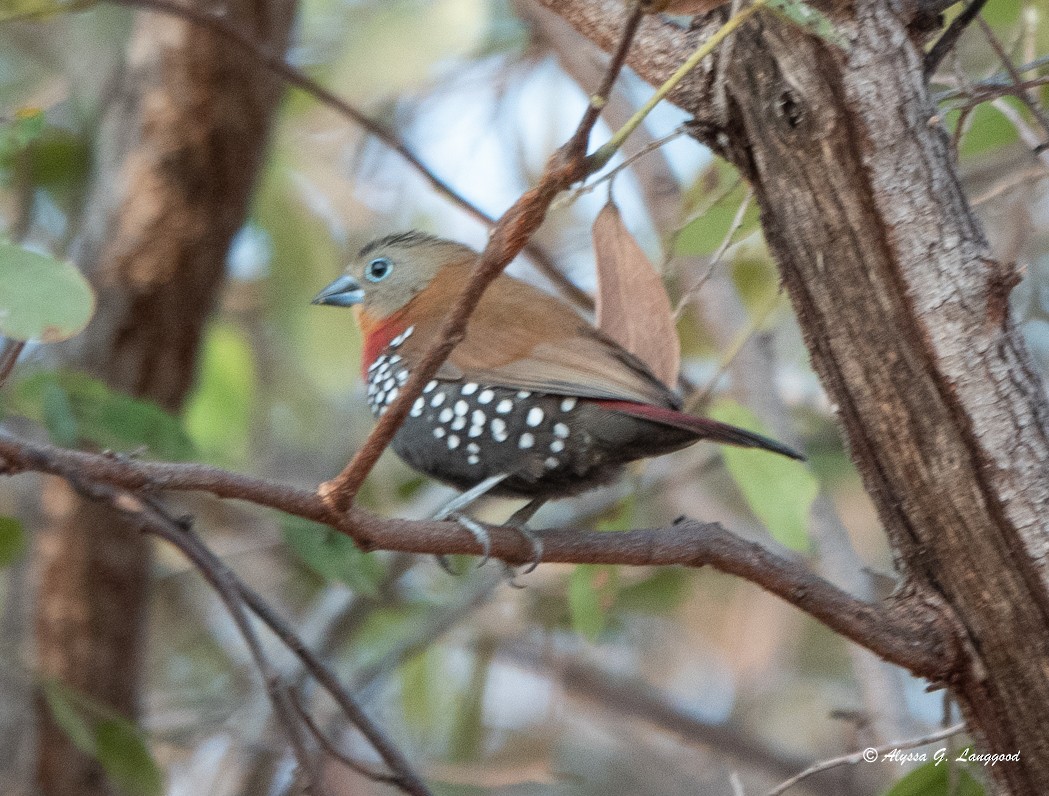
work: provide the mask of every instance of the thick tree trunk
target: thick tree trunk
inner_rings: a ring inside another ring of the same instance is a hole
[[[129,48],[128,66],[102,126],[95,181],[78,260],[99,291],[99,311],[83,337],[76,362],[117,389],[152,400],[177,412],[191,386],[203,328],[222,287],[226,249],[245,216],[281,86],[242,51],[196,25],[143,12],[138,18]],[[35,553],[39,576],[36,625],[37,660],[41,675],[58,679],[129,716],[136,715],[148,594],[149,547],[139,533],[102,507],[81,500],[63,483],[53,482],[46,495],[51,522],[38,536]],[[44,709],[40,712],[38,782],[41,794],[91,796],[109,792],[99,765],[76,750]],[[286,47],[294,11],[293,2],[242,0],[229,6],[229,19],[279,53]]]
[[[838,409],[856,463],[882,518],[906,583],[897,598],[918,610],[924,604],[947,612],[957,624],[965,661],[948,684],[985,752],[1020,752],[1020,760],[988,770],[1012,794],[1041,794],[1049,783],[1049,566],[1049,412],[1046,395],[1008,312],[1008,294],[1017,277],[1010,266],[994,261],[960,188],[952,154],[926,90],[921,55],[906,30],[906,10],[883,0],[867,0],[836,22],[850,44],[843,53],[767,15],[750,22],[676,101],[700,117],[702,137],[738,165],[754,186],[767,237],[805,334],[815,368]],[[663,27],[663,47],[643,44],[631,63],[648,80],[659,83],[667,74],[660,61],[672,41],[683,60],[692,36]],[[615,24],[595,18],[605,3],[546,2],[605,47]],[[646,47],[657,57],[646,64]]]
[[[888,4],[872,3],[860,8],[851,51],[845,58],[773,21],[752,28],[736,42],[735,58],[726,70],[737,130],[728,148],[754,184],[768,239],[801,322],[814,366],[839,409],[855,460],[887,529],[911,598],[925,592],[944,600],[959,624],[968,662],[950,685],[986,750],[1021,753],[1021,762],[994,768],[1015,793],[1042,793],[1049,782],[1049,675],[1049,568],[1045,557],[1049,526],[1049,414],[1042,385],[1031,368],[1022,338],[1009,319],[1007,297],[1015,278],[1009,266],[993,261],[958,183],[946,135],[935,122],[922,75],[922,58]]]

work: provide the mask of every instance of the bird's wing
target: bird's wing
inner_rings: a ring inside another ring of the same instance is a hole
[[[455,348],[439,374],[441,378],[458,379],[531,391],[590,398],[637,402],[672,408],[680,406],[680,398],[654,376],[642,362],[587,323],[566,304],[519,280],[501,275],[485,293],[467,328],[464,340]]]

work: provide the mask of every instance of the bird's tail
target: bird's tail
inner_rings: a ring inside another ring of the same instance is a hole
[[[708,418],[694,416],[668,408],[625,401],[602,400],[596,402],[605,408],[625,414],[692,432],[700,439],[704,439],[719,443],[771,451],[799,461],[804,461],[806,457],[791,448],[777,441],[753,432]]]

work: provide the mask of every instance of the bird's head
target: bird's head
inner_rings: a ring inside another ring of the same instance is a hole
[[[402,310],[417,296],[433,283],[437,276],[456,266],[470,267],[478,253],[464,245],[416,231],[410,231],[380,238],[364,246],[348,265],[342,274],[313,299],[314,304],[356,307],[362,328],[379,325]]]

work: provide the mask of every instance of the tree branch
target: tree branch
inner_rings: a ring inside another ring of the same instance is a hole
[[[880,759],[882,755],[898,750],[917,748],[967,731],[967,725],[963,722],[920,737],[895,741],[879,747],[871,747],[861,751],[822,761],[804,770],[783,782],[768,792],[765,796],[780,796],[799,782],[816,774],[844,765],[853,765],[863,762],[873,762]]]
[[[702,18],[696,27],[686,29],[655,14],[645,15],[625,61],[644,81],[657,86],[663,84],[697,47],[719,29],[724,18],[721,12],[714,12]],[[620,0],[537,0],[544,6],[553,11],[602,49],[610,52],[614,50],[627,18],[627,6]],[[707,59],[670,93],[668,100],[692,115],[699,126],[714,126],[718,122],[717,105],[713,102],[715,69],[713,59]]]
[[[197,25],[219,35],[238,47],[266,68],[289,84],[309,94],[323,104],[349,119],[398,155],[438,193],[472,217],[488,227],[496,225],[496,219],[468,200],[447,182],[436,175],[394,132],[322,86],[303,72],[286,62],[282,56],[272,51],[255,37],[244,32],[221,16],[196,9],[171,0],[110,0],[113,4],[171,15]],[[524,251],[542,274],[546,277],[568,298],[584,308],[592,308],[592,300],[588,294],[572,282],[540,247],[529,244]]]
[[[386,411],[354,457],[336,477],[320,485],[318,492],[337,512],[348,510],[365,479],[406,418],[410,407],[465,335],[466,327],[484,292],[526,245],[542,223],[557,195],[605,164],[592,162],[587,153],[589,139],[611,87],[620,73],[639,27],[641,8],[635,4],[627,15],[612,58],[598,93],[592,98],[572,137],[552,155],[534,187],[522,194],[497,222],[485,247],[438,333],[436,341],[413,369],[397,400]]]
[[[670,527],[606,533],[564,528],[543,531],[544,562],[597,563],[643,566],[658,565],[709,566],[757,584],[856,643],[921,676],[940,682],[951,677],[957,664],[959,652],[952,625],[922,596],[911,595],[884,606],[861,601],[811,572],[801,560],[780,555],[731,533],[717,524],[683,518]],[[142,462],[111,455],[86,453],[30,442],[0,430],[0,454],[5,475],[35,470],[70,479],[85,479],[133,491],[204,491],[220,497],[244,500],[328,525],[352,537],[363,548],[440,555],[480,553],[475,538],[457,523],[383,519],[356,507],[345,513],[336,510],[317,493],[300,487],[202,465]],[[532,546],[512,528],[489,526],[493,556],[513,565],[532,560]]]
[[[336,676],[308,648],[289,625],[252,589],[248,586],[208,548],[187,522],[175,519],[148,497],[140,497],[93,479],[83,472],[66,472],[61,474],[79,491],[90,499],[107,503],[145,532],[167,541],[183,553],[217,592],[241,633],[262,676],[276,714],[288,733],[298,762],[309,773],[314,790],[319,787],[319,777],[311,770],[293,700],[268,660],[245,610],[250,609],[302,662],[308,671],[336,702],[345,716],[364,736],[394,773],[393,779],[402,790],[415,796],[431,796],[431,791],[414,771],[407,759],[380,727],[371,720],[353,697],[339,682]]]

